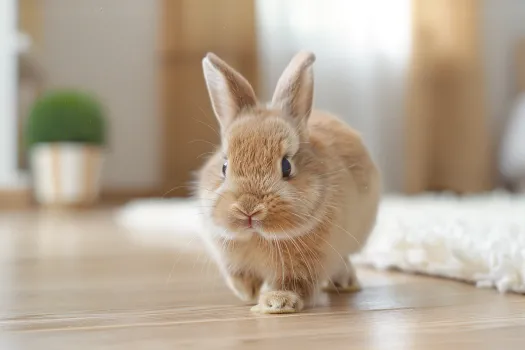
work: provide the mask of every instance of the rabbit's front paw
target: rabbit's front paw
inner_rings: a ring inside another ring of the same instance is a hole
[[[350,262],[344,266],[339,273],[334,276],[323,286],[323,290],[327,292],[344,293],[350,293],[357,292],[361,290],[361,286],[355,271],[355,270]]]
[[[257,300],[262,284],[262,280],[250,274],[236,274],[228,276],[227,283],[230,288],[235,294],[238,298],[245,302],[254,302]]]
[[[360,291],[362,289],[360,284],[358,280],[350,278],[350,279],[335,280],[327,282],[323,287],[323,290],[330,293],[351,293]]]
[[[252,311],[267,314],[272,314],[295,313],[301,311],[303,308],[304,304],[300,296],[296,293],[292,291],[272,291],[262,294],[259,298],[259,303],[251,309]]]

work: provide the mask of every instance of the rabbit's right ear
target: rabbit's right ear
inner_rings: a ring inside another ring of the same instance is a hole
[[[223,131],[243,109],[254,107],[258,103],[252,87],[245,78],[216,55],[212,53],[208,53],[202,62],[204,75],[212,106],[215,114]]]

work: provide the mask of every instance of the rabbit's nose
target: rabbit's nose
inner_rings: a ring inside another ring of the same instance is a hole
[[[243,206],[238,203],[234,203],[231,208],[235,216],[240,219],[249,218],[247,219],[261,220],[265,215],[265,211],[266,213],[265,207],[262,205],[258,205],[252,208],[248,208]]]
[[[262,209],[263,208],[257,207],[256,207],[251,210],[247,210],[241,207],[238,207],[237,210],[239,211],[247,217],[251,218],[251,217],[256,215],[260,213]]]
[[[241,218],[247,220],[248,227],[252,228],[253,222],[253,221],[259,219],[261,214],[263,210],[263,208],[259,206],[249,211],[246,210],[241,207],[237,206],[235,211],[237,211],[245,217]]]
[[[258,199],[254,196],[250,195],[244,195],[239,198],[237,202],[232,205],[232,211],[235,217],[242,220],[247,220],[249,225],[251,226],[253,220],[261,220],[265,217],[266,213],[266,209],[264,205],[260,203]]]

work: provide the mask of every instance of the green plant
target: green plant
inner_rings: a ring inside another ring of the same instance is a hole
[[[106,141],[106,124],[104,112],[101,106],[95,98],[85,93],[71,90],[66,90],[62,91],[54,91],[46,94],[37,100],[32,107],[28,117],[25,137],[28,149],[39,143],[69,142],[78,143],[85,143],[97,145],[103,145]]]

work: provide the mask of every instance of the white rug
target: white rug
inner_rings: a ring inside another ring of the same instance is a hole
[[[190,199],[173,199],[153,198],[133,201],[125,205],[116,212],[115,219],[118,225],[126,229],[133,239],[143,244],[166,248],[164,247],[179,249],[202,250],[197,234],[200,229],[200,210],[197,202]]]
[[[377,225],[364,250],[353,259],[356,263],[370,265],[380,269],[393,268],[401,270],[457,279],[473,283],[478,287],[495,288],[501,292],[525,293],[525,196],[513,196],[503,193],[496,192],[491,194],[466,197],[462,198],[451,195],[424,195],[412,198],[400,197],[389,197],[382,203]]]
[[[501,292],[512,292],[525,293],[525,196],[513,196],[503,193],[496,192],[489,194],[462,198],[451,195],[423,195],[415,197],[385,197],[382,202],[377,225],[364,250],[354,258],[355,264],[372,266],[379,269],[395,268],[400,270],[457,279],[472,283],[479,287],[494,288]],[[130,203],[118,212],[117,220],[143,241],[161,245],[174,244],[179,245],[183,242],[190,242],[199,229],[199,208],[193,200],[177,200],[155,199]]]

